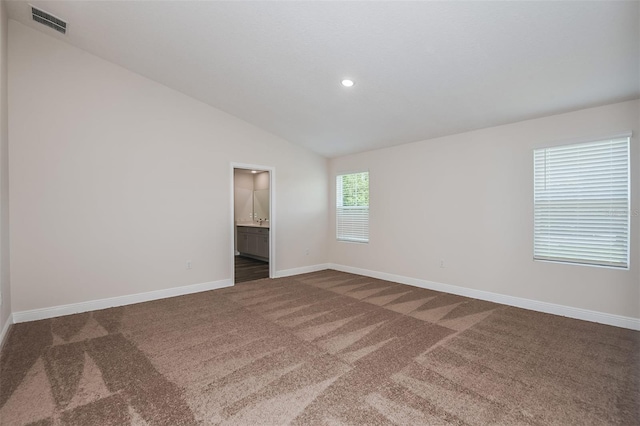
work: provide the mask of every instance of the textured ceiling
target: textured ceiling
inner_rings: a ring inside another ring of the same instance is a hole
[[[640,2],[161,2],[35,1],[29,2],[70,22],[66,37],[31,20],[27,2],[7,2],[9,17],[191,96],[322,155],[333,157],[640,97]],[[339,84],[343,78],[352,78],[357,84],[348,90]]]

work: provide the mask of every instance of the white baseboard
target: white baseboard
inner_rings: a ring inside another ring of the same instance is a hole
[[[640,319],[534,300],[430,281],[332,263],[328,263],[276,271],[275,278],[279,278],[331,269],[400,283],[422,288],[454,294],[531,310],[635,330],[640,330]],[[138,303],[228,287],[234,285],[230,279],[215,281],[136,294],[26,311],[15,312],[9,318],[0,333],[0,348],[12,323],[18,323],[51,318],[66,315]]]
[[[0,353],[2,349],[9,330],[11,325],[13,324],[13,316],[10,314],[7,319],[7,320],[2,329],[0,332]]]
[[[284,270],[276,271],[274,278],[279,278],[297,275],[325,270],[330,268],[330,264],[318,264],[314,265],[307,266],[301,267]]]
[[[328,264],[328,268],[336,270],[400,283],[422,288],[454,294],[540,312],[609,325],[635,330],[640,330],[640,318],[628,317],[546,302],[500,294],[430,281],[342,265],[338,264]]]
[[[13,313],[13,322],[18,323],[38,320],[102,309],[133,304],[189,294],[229,287],[233,285],[231,278],[222,280],[177,287],[136,294],[114,297],[46,308],[23,311]]]

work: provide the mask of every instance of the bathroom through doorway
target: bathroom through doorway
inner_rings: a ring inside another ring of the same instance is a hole
[[[232,277],[234,284],[242,282],[251,281],[273,277],[274,230],[273,185],[273,168],[263,166],[242,164],[232,164],[232,215],[233,223],[232,227],[233,247]]]

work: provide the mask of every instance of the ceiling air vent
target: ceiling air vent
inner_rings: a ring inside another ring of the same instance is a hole
[[[32,12],[32,16],[33,20],[49,27],[63,34],[66,34],[67,23],[56,17],[48,13],[31,6]]]

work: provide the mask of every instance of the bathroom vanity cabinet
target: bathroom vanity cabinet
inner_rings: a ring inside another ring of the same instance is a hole
[[[237,249],[240,254],[265,260],[269,260],[269,228],[253,226],[237,226]]]

